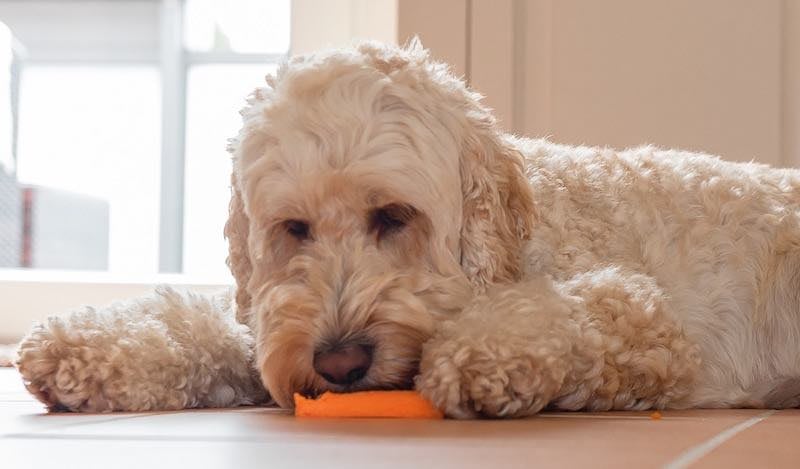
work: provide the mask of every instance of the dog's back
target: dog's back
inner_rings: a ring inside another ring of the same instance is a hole
[[[538,221],[524,259],[527,274],[546,272],[559,280],[604,264],[620,265],[652,276],[667,295],[672,313],[695,343],[700,344],[704,364],[692,405],[712,406],[741,405],[775,405],[766,394],[758,391],[760,383],[789,381],[800,376],[800,200],[800,171],[774,168],[762,165],[727,162],[708,155],[643,147],[622,152],[605,149],[556,145],[542,140],[515,140],[526,159],[526,170],[536,198]],[[782,402],[792,401],[792,396],[780,396]]]

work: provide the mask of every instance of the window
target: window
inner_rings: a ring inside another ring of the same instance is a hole
[[[161,124],[158,69],[154,66],[32,65],[23,69],[21,74],[17,177],[31,198],[28,217],[30,241],[22,267],[66,269],[78,268],[143,273],[156,271],[158,250],[160,139]]]
[[[263,79],[265,69],[264,65],[244,64],[206,64],[193,66],[188,72],[186,127],[185,195],[184,216],[183,271],[190,274],[201,274],[225,269],[225,260],[227,253],[227,244],[221,234],[227,217],[230,194],[229,187],[231,160],[225,157],[224,147],[228,138],[236,135],[240,126],[240,117],[236,110],[241,107],[242,91],[254,88],[253,84]],[[272,64],[266,71],[273,72],[277,66]]]
[[[274,71],[289,49],[290,0],[240,0],[223,2],[208,0],[77,0],[68,2],[36,0],[0,0],[0,21],[10,27],[10,37],[0,43],[0,85],[4,85],[0,103],[12,103],[10,115],[0,115],[0,239],[0,267],[107,271],[114,274],[138,276],[169,272],[218,281],[230,281],[225,262],[226,246],[222,233],[229,196],[230,159],[225,150],[227,139],[235,135],[241,122],[237,112],[251,90],[264,84],[264,76]]]

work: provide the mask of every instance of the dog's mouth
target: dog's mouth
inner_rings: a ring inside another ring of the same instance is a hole
[[[418,367],[414,367],[404,378],[392,383],[374,383],[368,374],[362,381],[346,385],[340,385],[328,383],[321,387],[305,387],[297,391],[297,393],[307,398],[314,399],[318,397],[325,392],[344,393],[349,393],[365,391],[413,390],[414,386],[414,379],[418,374]]]

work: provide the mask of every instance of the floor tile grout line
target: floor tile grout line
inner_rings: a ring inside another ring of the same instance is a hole
[[[697,462],[723,444],[742,432],[756,425],[776,413],[776,410],[769,410],[726,429],[698,445],[693,446],[682,453],[675,459],[669,463],[663,466],[663,469],[684,469]]]
[[[696,420],[708,418],[704,417],[682,415],[678,416],[666,415],[656,418],[649,414],[645,415],[610,415],[588,414],[581,414],[576,412],[575,414],[552,414],[542,413],[537,415],[536,418],[557,419],[576,419],[599,420],[630,420],[645,421],[652,420],[659,421],[663,420],[668,421],[698,421]]]
[[[148,441],[183,442],[200,442],[205,443],[209,442],[230,443],[240,442],[247,443],[271,443],[260,436],[220,436],[216,435],[212,436],[202,435],[183,436],[169,435],[98,435],[76,434],[62,435],[64,434],[44,434],[38,433],[19,433],[7,434],[3,436],[7,440],[49,440],[72,441],[120,441],[125,442]],[[285,441],[280,444],[287,444]]]
[[[61,430],[72,427],[79,427],[100,424],[106,424],[114,421],[127,420],[149,416],[169,414],[172,411],[166,411],[160,412],[156,412],[139,413],[131,415],[120,415],[114,416],[114,413],[109,413],[109,418],[105,418],[101,419],[83,422],[66,422],[62,423],[54,422],[46,427],[35,431],[30,434],[53,435],[49,432]],[[13,438],[15,434],[11,433],[0,433],[0,438]],[[63,413],[63,415],[73,416],[72,413]],[[82,414],[85,415],[103,415],[101,414]],[[73,415],[81,415],[78,412]],[[44,415],[55,415],[53,414],[41,414]]]

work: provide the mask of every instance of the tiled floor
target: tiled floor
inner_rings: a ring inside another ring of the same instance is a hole
[[[190,468],[387,468],[391,467],[416,468],[607,467],[611,468],[682,467],[721,468],[750,467],[800,467],[800,445],[796,442],[800,427],[800,411],[765,412],[756,410],[665,412],[660,420],[651,419],[648,413],[550,413],[526,420],[502,421],[313,420],[297,419],[281,410],[256,408],[136,414],[83,415],[45,413],[40,405],[26,394],[14,369],[0,369],[0,468]]]

